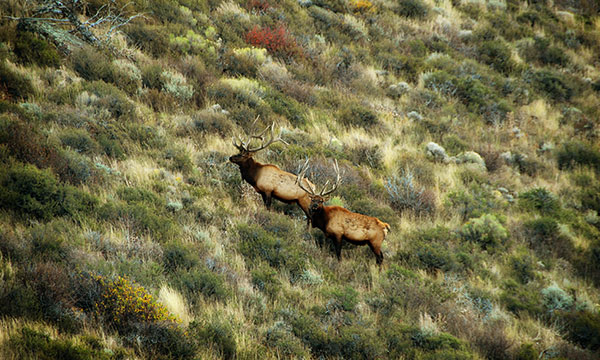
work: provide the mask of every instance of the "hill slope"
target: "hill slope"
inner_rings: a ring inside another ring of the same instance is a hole
[[[1,3],[0,66],[0,358],[45,358],[110,359],[137,358],[332,358],[481,359],[596,358],[600,349],[600,157],[598,121],[600,114],[600,10],[595,1],[443,0],[248,0],[84,1],[73,8],[36,12],[42,5],[57,6],[53,0],[25,2],[10,0]],[[304,215],[297,207],[274,201],[273,210],[267,212],[259,196],[227,158],[237,152],[229,139],[264,128],[273,122],[288,146],[277,142],[254,157],[294,173],[308,156],[312,165],[308,177],[318,185],[334,179],[333,159],[338,159],[344,180],[330,202],[390,223],[391,231],[383,244],[384,266],[380,273],[368,247],[344,246],[340,263],[319,229],[306,232]]]

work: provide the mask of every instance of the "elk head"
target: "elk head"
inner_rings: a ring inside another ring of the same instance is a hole
[[[341,183],[340,173],[337,158],[334,163],[334,169],[336,173],[336,179],[330,190],[328,189],[329,183],[328,179],[320,192],[317,192],[315,186],[311,183],[304,180],[306,172],[309,167],[309,160],[308,158],[297,175],[296,184],[308,194],[311,201],[309,208],[309,212],[311,216],[323,208],[324,204],[329,198],[329,194],[333,193]],[[308,187],[304,186],[308,184]]]
[[[251,134],[244,140],[239,134],[237,140],[234,136],[232,140],[233,145],[239,150],[239,153],[230,157],[229,160],[233,163],[240,164],[245,162],[249,159],[253,157],[256,152],[266,148],[273,143],[279,141],[287,145],[289,145],[280,136],[274,137],[274,122],[269,126],[268,126],[261,132],[257,134]],[[250,147],[250,144],[253,139],[257,139],[261,142],[259,146],[255,147]],[[269,132],[269,138],[265,139],[266,132]],[[254,122],[254,123],[258,120],[258,116]]]

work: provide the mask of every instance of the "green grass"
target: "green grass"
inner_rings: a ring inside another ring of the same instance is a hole
[[[0,27],[0,330],[0,358],[143,359],[279,359],[284,358],[347,359],[536,359],[542,354],[559,358],[596,359],[598,355],[600,256],[598,113],[600,73],[595,63],[600,47],[600,16],[591,1],[570,2],[468,1],[213,1],[167,0],[129,3],[118,1],[128,12],[145,14],[119,29],[106,47],[85,47],[67,54],[49,38],[26,31],[8,18]],[[253,155],[256,160],[295,173],[308,156],[312,165],[306,176],[319,187],[334,180],[333,159],[339,160],[342,183],[328,202],[388,222],[392,227],[382,245],[385,261],[379,270],[368,247],[344,243],[342,261],[337,261],[331,241],[316,228],[307,229],[304,213],[295,205],[274,201],[270,212],[228,158],[237,152],[230,140],[271,124],[289,145],[278,143]],[[33,3],[1,2],[0,17],[31,14]],[[449,158],[434,163],[425,152],[429,141],[444,147]],[[461,160],[477,152],[485,161],[485,167]],[[97,2],[89,2],[83,20],[99,9]],[[109,29],[102,24],[92,30],[101,35]]]

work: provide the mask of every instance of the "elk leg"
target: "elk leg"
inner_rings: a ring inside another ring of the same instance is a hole
[[[271,205],[272,201],[272,194],[270,193],[268,193],[265,195],[266,197],[265,203],[267,210],[270,210]]]
[[[341,237],[339,238],[335,237],[333,238],[335,247],[336,255],[338,259],[338,261],[341,261],[341,257],[342,241]]]
[[[368,244],[371,249],[373,252],[376,258],[376,262],[379,267],[380,272],[383,260],[383,254],[381,250],[380,246],[375,247],[372,243],[369,242]]]

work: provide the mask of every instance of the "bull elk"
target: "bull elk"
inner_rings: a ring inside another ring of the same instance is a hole
[[[288,145],[280,136],[274,137],[274,122],[258,134],[251,134],[245,141],[238,135],[239,144],[233,137],[233,144],[240,152],[228,159],[239,166],[242,178],[247,182],[260,194],[267,209],[269,210],[273,198],[288,204],[294,203],[298,204],[307,217],[307,228],[310,227],[310,218],[308,208],[310,204],[310,199],[307,193],[300,187],[296,184],[296,175],[290,173],[282,170],[275,165],[269,164],[263,164],[254,160],[253,156],[259,151],[278,141]],[[254,139],[260,140],[260,145],[256,147],[250,148],[250,142]],[[314,186],[308,180],[304,180],[304,183],[309,186]],[[268,131],[271,136],[265,141],[265,136]]]
[[[312,222],[313,227],[317,227],[329,238],[334,242],[337,258],[341,261],[341,249],[343,240],[356,245],[368,245],[375,255],[377,264],[381,267],[383,260],[383,255],[381,249],[382,244],[387,234],[390,229],[390,225],[374,217],[352,212],[340,206],[325,206],[324,203],[327,199],[328,195],[335,191],[341,182],[339,168],[336,159],[334,168],[336,173],[336,181],[328,191],[327,188],[329,181],[326,182],[322,190],[318,193],[312,184],[306,182],[304,177],[308,167],[308,158],[296,179],[296,184],[304,190],[310,196],[309,216]]]

